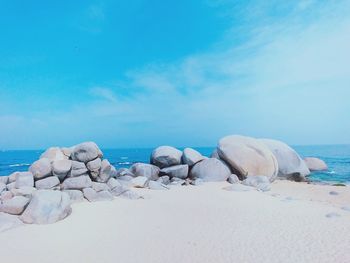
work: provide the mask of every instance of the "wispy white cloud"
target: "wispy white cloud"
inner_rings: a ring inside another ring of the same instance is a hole
[[[117,103],[118,101],[116,94],[109,88],[101,87],[92,87],[94,88],[90,88],[90,91],[89,89],[90,94],[96,97],[98,97],[113,103]]]

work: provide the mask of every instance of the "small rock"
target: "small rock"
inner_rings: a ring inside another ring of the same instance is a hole
[[[64,190],[63,192],[67,193],[69,196],[71,201],[74,202],[79,202],[84,201],[84,196],[82,191],[78,190]]]
[[[197,178],[193,180],[192,180],[191,184],[195,186],[199,186],[204,184],[204,182],[201,178]]]
[[[144,199],[142,198],[144,197],[139,194],[133,191],[129,190],[123,192],[117,196],[125,199],[133,200],[142,199]]]
[[[72,162],[71,160],[63,159],[61,160],[56,160],[52,163],[53,175],[57,176],[61,181],[63,181],[70,171],[72,167]]]
[[[0,204],[0,212],[4,212],[9,214],[18,215],[22,213],[29,202],[30,199],[22,196],[15,196],[11,199],[9,199],[2,202],[2,204]]]
[[[228,182],[232,184],[236,184],[241,182],[240,181],[237,175],[233,174],[231,174],[228,178]]]
[[[34,178],[32,173],[30,172],[19,172],[16,180],[15,185],[16,188],[27,187],[33,187],[34,185]]]
[[[166,175],[165,176],[161,176],[157,181],[163,184],[168,185],[170,182],[170,177]]]
[[[116,177],[121,177],[125,176],[134,177],[136,176],[127,168],[121,168],[117,170]]]
[[[108,187],[112,190],[117,187],[121,187],[122,186],[119,181],[114,178],[110,178],[107,183]]]
[[[106,183],[92,182],[92,188],[97,192],[103,191],[107,190],[107,191],[111,189],[109,187]]]
[[[143,176],[140,176],[133,178],[131,182],[133,187],[138,188],[142,188],[147,187],[149,180],[147,177]]]
[[[323,171],[328,170],[328,167],[326,163],[322,160],[318,158],[312,157],[308,157],[304,159],[305,162],[310,171]]]
[[[189,166],[186,164],[184,165],[177,165],[161,169],[160,172],[161,174],[166,175],[167,175],[172,178],[172,177],[176,177],[179,178],[184,179],[188,177]]]
[[[151,180],[156,180],[160,177],[158,175],[160,170],[157,166],[150,164],[140,163],[136,163],[131,166],[130,171],[136,176],[134,177],[140,176],[144,176],[150,179]]]
[[[109,191],[105,190],[98,192],[91,188],[84,188],[83,191],[84,196],[87,200],[91,202],[100,201],[113,200],[113,196]]]
[[[72,164],[70,174],[69,172],[68,177],[77,177],[85,174],[89,171],[88,170],[83,162],[73,161],[72,160]]]
[[[73,177],[65,179],[61,186],[63,190],[71,189],[75,189],[80,190],[86,188],[88,188],[92,186],[92,182],[89,176],[81,175],[83,176]]]
[[[101,168],[102,162],[100,158],[98,158],[92,161],[88,162],[86,166],[89,171],[90,171],[92,179],[93,178],[97,178],[100,172]]]
[[[41,158],[33,163],[29,168],[29,170],[33,175],[36,180],[38,180],[49,176],[52,174],[51,161],[47,158]]]
[[[156,190],[168,190],[169,188],[165,185],[157,181],[149,181],[148,185],[149,189]]]
[[[99,182],[105,183],[106,182],[111,178],[112,167],[108,160],[106,159],[104,159],[101,163],[101,167],[100,172],[96,178],[96,181]]]
[[[51,176],[37,181],[35,182],[35,186],[38,190],[41,189],[51,189],[58,186],[60,183],[59,178],[55,176]]]

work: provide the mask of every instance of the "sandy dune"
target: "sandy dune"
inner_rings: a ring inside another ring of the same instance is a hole
[[[174,262],[286,262],[350,262],[350,212],[340,208],[346,205],[350,207],[350,192],[348,187],[319,186],[287,182],[275,182],[270,192],[230,192],[222,189],[228,183],[207,183],[201,186],[174,187],[171,191],[155,191],[143,189],[137,190],[145,195],[145,200],[133,200],[117,199],[113,201],[73,204],[73,215],[60,222],[50,225],[32,225],[21,227],[0,233],[0,250],[1,262],[7,263],[18,262],[128,262],[132,263],[145,262],[159,263]],[[336,191],[339,195],[330,195],[329,191]]]

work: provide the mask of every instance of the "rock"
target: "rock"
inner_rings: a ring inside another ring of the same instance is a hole
[[[111,190],[112,195],[116,196],[120,196],[124,194],[124,193],[129,191],[130,190],[126,187],[120,184],[121,185],[119,185],[115,187]]]
[[[217,149],[219,157],[227,163],[230,167],[232,172],[236,174],[241,178],[244,178],[249,175],[263,175],[268,177],[271,182],[275,179],[278,173],[278,163],[275,156],[265,144],[258,140],[250,137],[240,136],[236,135],[232,135],[223,138],[219,141]]]
[[[171,179],[171,183],[168,185],[176,186],[183,185],[185,184],[185,180],[184,179],[176,178],[178,177],[174,177]]]
[[[169,190],[169,189],[166,185],[161,183],[157,181],[149,181],[148,186],[149,189],[154,190]]]
[[[24,223],[33,224],[31,223],[40,224],[47,224],[56,222],[63,219],[68,216],[71,212],[70,199],[68,194],[64,192],[59,191],[47,190],[39,190],[34,193],[32,198],[29,204],[20,217],[20,218]]]
[[[41,189],[51,189],[55,187],[59,186],[60,182],[57,176],[51,176],[37,181],[35,182],[35,186],[38,190]]]
[[[82,176],[74,177],[69,178],[65,179],[61,186],[62,189],[64,190],[71,189],[75,189],[80,190],[86,188],[92,187],[92,182],[89,176],[83,175]]]
[[[191,183],[192,185],[197,186],[201,185],[205,182],[200,178],[197,178],[191,181]]]
[[[101,168],[102,162],[100,158],[96,158],[98,159],[93,160],[89,162],[88,162],[86,166],[89,171],[90,171],[92,179],[93,178],[97,178],[100,172]]]
[[[293,149],[286,144],[280,141],[269,139],[260,139],[260,141],[264,143],[272,152],[276,158],[278,163],[278,176],[284,178],[288,179],[288,176],[292,174],[298,173],[302,176],[306,176],[310,174],[310,171],[303,160],[301,158]]]
[[[182,161],[183,163],[189,165],[187,166],[192,166],[200,161],[201,161],[206,158],[203,156],[197,151],[191,148],[185,148],[183,152],[182,159]]]
[[[8,184],[9,178],[9,176],[0,176],[0,183],[7,184]]]
[[[259,190],[264,191],[268,191],[271,189],[270,182],[269,178],[265,176],[246,176],[248,177],[244,180],[242,182],[243,185],[254,187]]]
[[[63,192],[67,193],[69,196],[71,201],[74,202],[79,202],[84,201],[84,196],[82,191],[78,190],[64,190]]]
[[[134,177],[140,176],[144,176],[150,179],[151,180],[156,180],[159,178],[158,175],[160,170],[157,166],[150,164],[140,163],[136,163],[131,166],[130,171],[136,176]]]
[[[17,178],[20,173],[21,172],[15,172],[13,173],[8,176],[8,179],[7,182],[8,180],[7,184],[15,182]]]
[[[5,200],[11,199],[13,196],[12,192],[10,191],[4,191],[1,193],[0,200],[4,201]]]
[[[12,194],[12,195],[17,196],[23,196],[29,198],[31,198],[33,194],[37,189],[33,187],[23,187],[19,188],[14,188],[10,190]]]
[[[144,199],[142,198],[144,197],[139,194],[133,191],[129,190],[122,192],[118,197],[131,200]]]
[[[322,160],[318,158],[312,157],[308,157],[304,159],[305,162],[310,171],[323,171],[328,170],[328,167],[326,163]]]
[[[101,169],[99,174],[97,178],[96,176],[96,181],[104,183],[108,181],[111,176],[112,167],[108,160],[106,159],[104,159],[101,163]]]
[[[121,187],[122,186],[120,182],[114,178],[110,178],[107,182],[107,186],[110,187],[108,188],[112,190],[117,187]]]
[[[99,192],[101,191],[108,190],[106,191],[110,190],[109,185],[108,187],[107,183],[92,182],[92,188],[97,192]]]
[[[83,162],[73,161],[72,160],[72,164],[70,173],[68,173],[68,177],[75,177],[87,174],[88,170]]]
[[[112,164],[111,167],[110,177],[116,178],[117,176],[117,170]]]
[[[37,180],[50,176],[52,174],[51,161],[47,158],[41,158],[33,163],[29,168],[29,170],[33,175],[36,181]]]
[[[7,188],[6,184],[5,184],[1,182],[0,183],[0,194],[7,189]]]
[[[84,196],[88,201],[93,202],[98,201],[113,200],[113,196],[109,191],[105,190],[98,192],[91,188],[84,188],[83,191]]]
[[[13,183],[6,184],[8,185],[6,186],[8,190],[13,190],[11,189],[15,188],[15,182],[11,182]]]
[[[217,148],[216,150],[214,150],[212,154],[211,153],[210,158],[213,158],[220,159]]]
[[[238,175],[232,174],[228,177],[228,182],[232,184],[240,183],[240,181],[238,177],[236,176]]]
[[[215,158],[210,158],[202,161],[198,163],[191,169],[190,176],[192,178],[200,178],[204,180],[205,181],[226,181],[231,174],[231,172],[229,168],[221,161]]]
[[[63,159],[61,160],[57,160],[53,161],[52,165],[53,175],[57,176],[60,180],[61,181],[63,181],[71,170],[72,166],[72,162],[71,160]]]
[[[300,182],[304,182],[308,181],[305,176],[301,175],[300,173],[296,172],[297,173],[293,173],[285,176],[284,178],[291,181]]]
[[[143,188],[147,187],[149,180],[147,177],[143,176],[139,176],[134,178],[133,178],[131,182],[132,182],[132,186],[136,188]]]
[[[15,187],[18,188],[25,187],[25,186],[29,187],[33,187],[34,185],[34,178],[32,173],[30,172],[18,172],[18,174],[17,178],[15,182]]]
[[[179,150],[173,147],[169,146],[160,146],[153,151],[151,157],[151,164],[158,166],[159,168],[163,168],[175,165],[177,165],[181,164],[182,152]]]
[[[136,176],[127,168],[121,168],[117,170],[116,178],[117,177],[121,177],[125,176],[134,177]]]
[[[48,149],[42,154],[41,153],[40,159],[42,158],[46,158],[50,160],[51,162],[55,161],[68,159],[66,155],[65,156],[59,147],[52,147]]]
[[[5,200],[0,204],[0,212],[4,212],[9,214],[18,215],[22,213],[29,202],[30,199],[23,196],[15,196],[11,199]]]
[[[19,220],[17,216],[11,215],[5,213],[1,213],[0,211],[0,232],[3,232],[10,229],[23,225],[23,222],[20,220]]]
[[[119,177],[118,176],[118,180],[123,181],[131,181],[135,176],[132,177],[128,175],[123,176]]]
[[[85,142],[74,146],[71,156],[72,160],[87,163],[97,158],[102,158],[103,156],[102,152],[101,151],[97,145],[93,142]]]
[[[184,179],[188,177],[188,173],[189,167],[186,163],[185,165],[177,165],[161,169],[160,172],[160,174],[167,175],[172,178],[172,177],[176,177],[179,178]]]
[[[168,185],[170,182],[170,177],[166,175],[164,176],[159,177],[159,179],[157,181],[163,184]]]
[[[253,187],[240,184],[233,184],[223,188],[224,190],[238,192],[244,192],[257,190]]]
[[[61,148],[62,153],[67,157],[70,158],[74,147],[69,147],[71,148],[66,147],[62,147],[64,148]]]

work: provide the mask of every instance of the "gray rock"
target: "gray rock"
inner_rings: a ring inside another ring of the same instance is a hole
[[[260,139],[260,141],[264,143],[272,152],[276,158],[278,163],[278,176],[288,179],[288,176],[292,174],[297,173],[304,177],[310,174],[309,170],[305,163],[297,153],[297,152],[290,147],[286,144],[280,141],[269,139]]]
[[[20,226],[24,225],[22,224],[24,223],[20,220],[19,220],[17,216],[6,214],[8,213],[1,213],[0,211],[0,232],[4,232],[4,231]]]
[[[244,180],[242,182],[243,185],[254,187],[259,190],[264,191],[268,191],[271,189],[270,182],[269,178],[265,176],[246,176],[248,177]]]
[[[133,178],[131,182],[133,187],[138,188],[143,188],[147,187],[148,183],[149,183],[149,179],[147,177],[143,176],[140,176]]]
[[[114,178],[110,178],[107,182],[107,186],[110,187],[108,188],[112,190],[117,187],[121,187],[122,186],[120,182]]]
[[[79,202],[84,201],[84,196],[82,191],[78,190],[64,190],[63,192],[67,193],[69,196],[71,201],[74,202]]]
[[[108,160],[106,159],[104,159],[101,163],[101,167],[100,172],[98,176],[97,178],[96,176],[96,181],[99,182],[105,183],[106,182],[111,178],[112,167]]]
[[[210,158],[213,158],[220,159],[218,152],[218,151],[219,150],[215,149],[210,156]]]
[[[322,160],[318,158],[312,157],[308,157],[304,159],[305,162],[310,171],[323,171],[328,170],[328,167],[326,163]]]
[[[228,178],[228,182],[232,184],[240,183],[240,181],[237,175],[233,174],[231,174]]]
[[[70,199],[68,194],[64,192],[59,191],[47,190],[39,190],[34,193],[32,198],[29,204],[20,217],[20,218],[24,223],[33,224],[31,223],[40,224],[47,224],[56,222],[63,219],[68,216],[71,212]]]
[[[40,158],[46,158],[50,160],[51,162],[55,161],[68,159],[66,155],[65,156],[59,147],[52,147],[48,149],[42,154],[41,154]]]
[[[93,178],[97,178],[100,172],[101,168],[102,162],[100,158],[96,158],[98,159],[93,160],[89,162],[88,162],[86,166],[89,171],[90,171],[92,179]]]
[[[118,180],[123,181],[130,181],[136,176],[131,177],[133,176],[126,175],[124,176],[122,176],[118,177]]]
[[[223,189],[228,191],[241,192],[253,191],[257,190],[253,187],[240,184],[232,184],[228,186],[223,188]]]
[[[8,176],[8,180],[7,184],[15,182],[17,178],[20,173],[21,172],[14,172]]]
[[[31,198],[33,194],[37,189],[33,187],[23,187],[19,188],[14,188],[9,191],[15,196],[23,196],[29,198]]]
[[[125,192],[129,192],[130,190],[130,189],[120,184],[119,186],[114,187],[111,191],[112,195],[116,196],[120,196],[124,194]]]
[[[160,169],[156,166],[151,164],[140,163],[136,163],[131,166],[130,171],[136,176],[134,177],[140,176],[144,176],[150,179],[151,180],[157,180],[159,177],[159,173]]]
[[[151,157],[151,164],[158,166],[159,168],[163,168],[175,165],[177,165],[181,164],[182,152],[179,150],[173,147],[169,146],[160,146],[153,151]]]
[[[32,173],[30,172],[19,172],[17,178],[15,182],[15,186],[16,188],[27,187],[33,187],[34,185],[34,178]]]
[[[88,172],[88,170],[83,162],[73,161],[72,160],[72,164],[70,173],[68,173],[68,177],[75,177],[79,176],[84,175]]]
[[[3,191],[0,196],[0,200],[4,201],[5,200],[11,199],[13,196],[12,192],[10,191]]]
[[[276,158],[269,148],[265,144],[258,140],[250,137],[234,135],[223,137],[219,142],[217,148],[220,159],[224,160],[230,167],[232,172],[236,174],[241,178],[243,178],[249,175],[263,175],[268,177],[271,182],[276,178],[279,170],[278,167],[278,163]]]
[[[118,195],[118,197],[131,200],[143,199],[143,196],[135,192],[130,190],[127,190]]]
[[[8,184],[9,178],[9,176],[0,176],[0,183],[7,184]]]
[[[85,142],[74,146],[73,150],[71,154],[71,158],[76,161],[87,163],[97,158],[102,158],[103,156],[102,152],[101,151],[97,145],[93,142]]]
[[[100,201],[113,200],[113,196],[109,191],[105,190],[98,192],[91,188],[84,188],[83,191],[84,196],[87,200],[91,202]]]
[[[38,190],[41,189],[51,189],[58,186],[60,183],[59,178],[55,176],[51,176],[37,181],[35,182],[35,186]]]
[[[92,182],[92,188],[97,192],[103,191],[107,190],[107,191],[111,189],[109,187],[106,183]]]
[[[192,186],[193,185],[196,186],[203,185],[204,182],[201,178],[197,178],[191,181]]]
[[[71,160],[63,159],[61,160],[57,160],[53,161],[52,165],[53,175],[57,176],[61,181],[63,181],[71,170],[72,166],[72,162]]]
[[[210,158],[202,161],[196,164],[191,170],[190,174],[191,178],[200,178],[204,180],[205,181],[226,181],[231,174],[231,172],[229,168],[221,161],[215,158]]]
[[[159,179],[157,181],[163,184],[168,185],[170,182],[170,177],[166,175],[164,176],[159,177]]]
[[[285,175],[284,178],[291,181],[300,182],[304,182],[308,181],[306,177],[297,172],[296,173],[288,174],[290,175]]]
[[[136,176],[127,168],[121,168],[117,170],[116,178],[117,177],[121,177],[125,176],[134,177]]]
[[[5,184],[1,182],[0,183],[0,194],[7,189],[7,188],[6,184]]]
[[[11,199],[5,200],[0,204],[0,212],[4,212],[9,214],[18,215],[22,213],[29,202],[30,199],[23,196],[15,196]]]
[[[29,168],[29,170],[33,175],[36,181],[37,180],[50,176],[52,174],[51,161],[47,158],[41,158],[33,163]]]
[[[13,190],[11,189],[15,188],[15,182],[14,182],[7,184],[7,189],[9,190]]]
[[[185,184],[185,180],[183,179],[178,178],[174,177],[171,179],[171,181],[169,185],[174,186],[178,186],[183,185]]]
[[[81,189],[92,187],[92,182],[89,176],[81,175],[83,176],[73,177],[65,179],[61,186],[62,189],[65,190],[72,189],[83,190]]]
[[[64,155],[69,158],[70,158],[74,147],[69,147],[71,148],[66,147],[62,147],[61,150]]]
[[[160,174],[167,175],[172,178],[173,177],[175,177],[179,178],[184,179],[188,177],[189,166],[186,164],[184,165],[177,165],[161,169],[160,172]]]
[[[201,161],[206,158],[203,156],[197,151],[191,148],[185,148],[183,152],[182,158],[182,162],[187,165],[192,166]]]
[[[169,186],[168,188],[165,184],[163,184],[157,181],[149,181],[148,186],[149,189],[154,190],[169,190]]]

